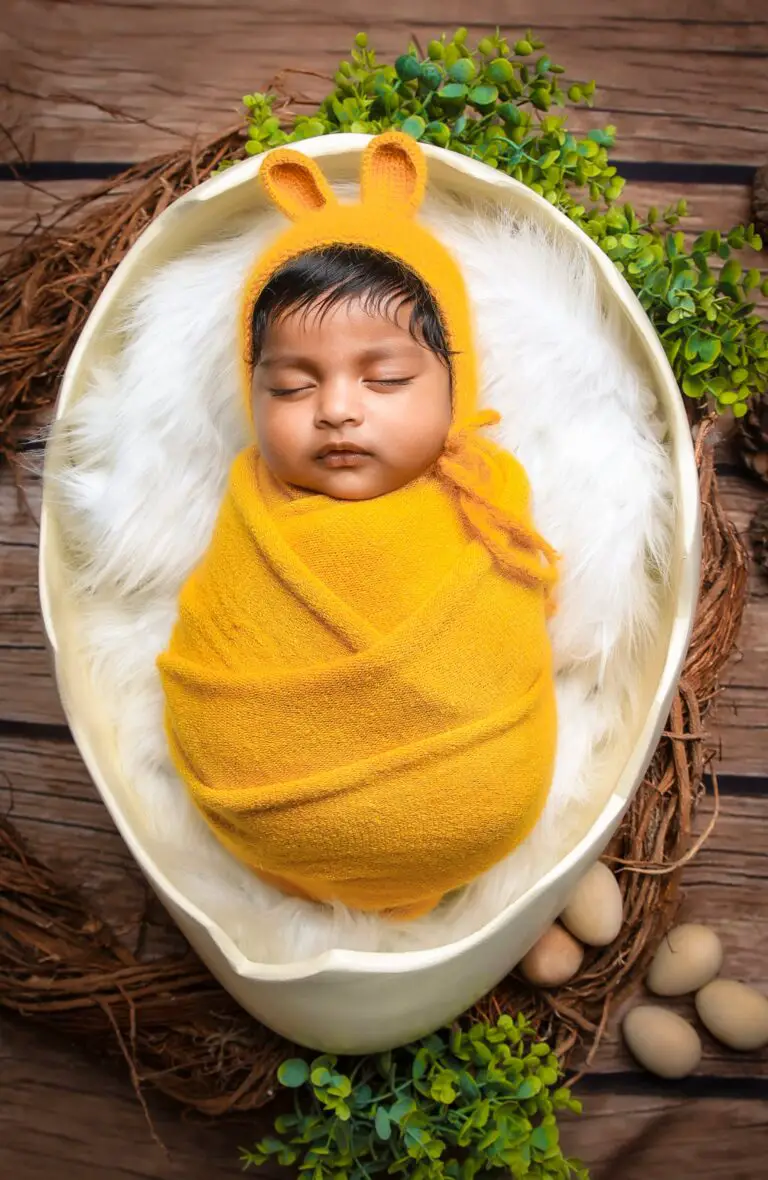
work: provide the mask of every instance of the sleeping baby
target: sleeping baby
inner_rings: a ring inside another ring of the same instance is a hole
[[[258,260],[244,287],[240,319],[243,385],[255,441],[235,459],[210,546],[180,594],[178,618],[167,650],[159,659],[171,756],[196,805],[220,841],[263,880],[290,895],[405,919],[418,917],[500,861],[529,834],[543,808],[554,769],[556,717],[552,660],[546,625],[555,579],[555,554],[532,526],[527,477],[517,460],[482,433],[499,415],[477,411],[478,378],[467,293],[455,260],[415,217],[425,189],[426,160],[415,141],[392,131],[371,140],[362,160],[360,203],[340,204],[315,162],[294,151],[279,149],[266,156],[259,175],[271,199],[292,222]]]

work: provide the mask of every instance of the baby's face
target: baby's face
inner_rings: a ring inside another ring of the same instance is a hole
[[[394,319],[370,315],[356,302],[337,305],[321,316],[313,309],[287,314],[268,328],[253,380],[253,411],[260,451],[272,472],[288,484],[343,500],[367,500],[393,491],[422,475],[440,457],[451,423],[450,375],[443,361],[411,336],[408,326],[410,307],[402,308]]]

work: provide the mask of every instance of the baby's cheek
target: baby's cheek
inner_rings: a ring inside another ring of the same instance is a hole
[[[299,405],[280,404],[275,398],[272,404],[262,407],[256,418],[257,436],[261,451],[267,462],[279,462],[283,464],[295,464],[302,454],[302,420]]]
[[[449,396],[443,397],[440,390],[427,389],[413,398],[401,426],[408,449],[416,461],[421,460],[427,466],[437,458],[442,450],[451,425],[451,409]]]

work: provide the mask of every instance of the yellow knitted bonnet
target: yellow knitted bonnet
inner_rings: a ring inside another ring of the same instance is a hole
[[[287,261],[309,251],[333,245],[355,245],[377,250],[402,262],[424,282],[438,306],[452,359],[453,423],[437,468],[455,487],[467,521],[498,561],[519,576],[550,588],[555,582],[555,551],[509,507],[520,504],[522,487],[528,483],[522,467],[505,451],[477,432],[500,421],[497,411],[478,409],[478,376],[469,303],[462,273],[450,252],[415,218],[425,194],[427,171],[425,155],[415,141],[403,133],[391,131],[373,138],[363,153],[360,180],[360,200],[356,203],[339,202],[315,161],[293,149],[275,149],[264,158],[258,177],[273,203],[293,222],[259,257],[245,283],[240,317],[242,381],[249,417],[252,413],[251,390],[254,363],[252,321],[255,303],[270,278]]]

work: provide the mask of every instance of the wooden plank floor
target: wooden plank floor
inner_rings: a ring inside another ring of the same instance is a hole
[[[366,27],[382,57],[391,58],[414,35],[422,42],[463,22],[477,38],[497,24],[513,33],[533,25],[572,79],[596,77],[601,86],[595,111],[579,114],[576,126],[615,123],[620,130],[616,158],[632,164],[628,198],[645,207],[685,196],[692,207],[688,228],[728,226],[749,216],[748,172],[768,158],[768,10],[751,0],[571,0],[391,0],[374,15],[362,0],[289,0],[269,6],[261,0],[160,0],[137,5],[133,0],[6,0],[0,15],[0,160],[12,165],[21,151],[37,187],[21,183],[0,163],[0,248],[118,163],[139,159],[190,136],[225,127],[238,119],[238,98],[292,64],[328,75],[346,52],[354,32]],[[102,807],[66,731],[51,675],[38,609],[35,570],[39,492],[33,477],[25,477],[22,500],[8,469],[0,471],[0,770],[0,801],[39,854],[80,885],[131,946],[147,904],[146,887]],[[168,1102],[152,1101],[152,1116],[165,1150],[153,1141],[126,1076],[30,1025],[0,1020],[0,1176],[23,1180],[215,1179],[239,1175],[236,1149],[256,1136],[252,1121],[213,1124],[183,1118]],[[614,1020],[582,1093],[586,1113],[563,1130],[567,1149],[588,1161],[596,1180],[752,1180],[764,1174],[768,1129],[768,1055],[736,1055],[708,1040],[698,1076],[674,1086],[640,1074],[622,1047]],[[753,573],[745,625],[712,728],[722,789],[721,815],[713,837],[686,873],[685,915],[714,924],[725,943],[729,971],[765,990],[768,983],[768,579]],[[729,467],[720,477],[728,512],[743,531],[766,490]],[[180,937],[157,905],[149,907],[148,949],[162,953],[180,945]],[[293,78],[309,98],[323,91],[321,79]]]

